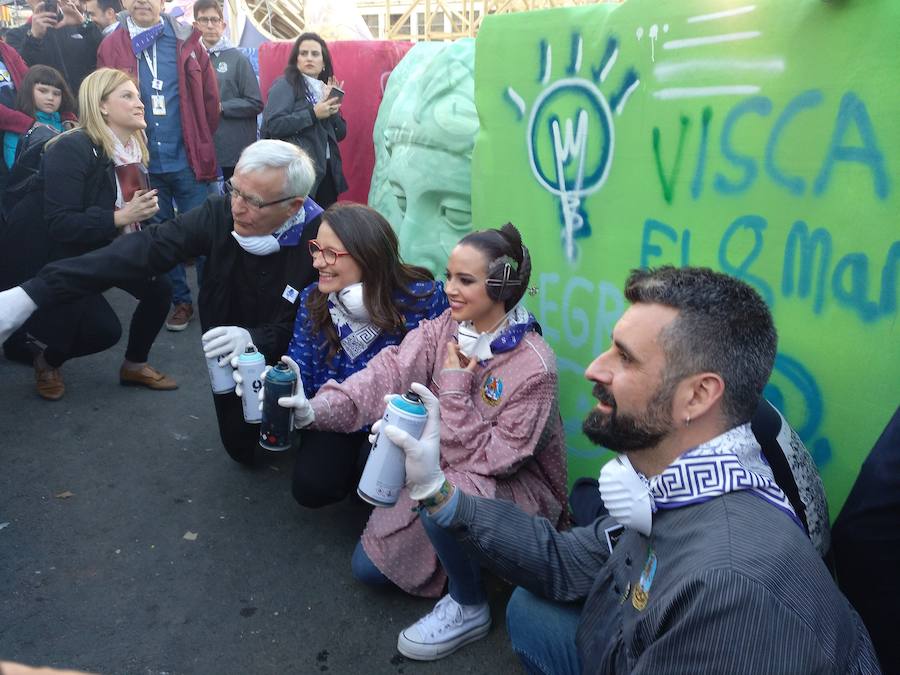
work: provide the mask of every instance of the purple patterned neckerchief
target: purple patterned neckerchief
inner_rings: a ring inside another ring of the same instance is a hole
[[[513,311],[509,320],[509,324],[490,344],[491,351],[494,355],[510,351],[516,347],[521,341],[526,333],[535,329],[537,322],[534,316],[521,306],[517,306]]]
[[[650,492],[653,510],[662,509],[666,510],[704,502],[727,493],[747,490],[785,513],[803,529],[802,524],[782,489],[776,484],[771,470],[763,458],[761,449],[748,423],[734,428],[684,453],[660,474],[648,479],[642,474],[637,473],[647,484]]]
[[[322,207],[315,202],[311,197],[307,197],[304,201],[301,207],[294,216],[281,227],[275,234],[280,246],[285,247],[295,246],[299,244],[303,232],[307,224],[323,212]]]
[[[140,32],[131,37],[131,43],[133,52],[136,58],[140,58],[140,54],[156,42],[164,31],[164,24],[161,18],[159,23]]]

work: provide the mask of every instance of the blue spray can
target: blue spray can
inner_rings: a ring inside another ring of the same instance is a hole
[[[239,356],[237,369],[242,378],[243,385],[242,405],[244,420],[249,423],[260,423],[260,414],[258,402],[258,394],[262,387],[262,374],[265,369],[265,357],[257,351],[254,345],[249,344],[246,348],[244,353]]]
[[[260,446],[271,451],[283,451],[289,449],[291,444],[291,433],[293,410],[278,405],[279,398],[292,396],[297,382],[297,377],[291,368],[285,364],[280,362],[269,370],[265,377],[263,406],[259,442]]]
[[[405,483],[405,453],[383,433],[383,426],[389,424],[405,431],[415,438],[420,438],[427,420],[427,411],[419,396],[411,391],[403,395],[396,395],[389,401],[383,417],[382,430],[375,439],[357,489],[358,495],[364,500],[376,506],[389,507],[395,504]]]

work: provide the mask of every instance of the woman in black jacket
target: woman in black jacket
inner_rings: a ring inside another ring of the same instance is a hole
[[[335,80],[331,57],[325,41],[315,33],[303,33],[296,39],[283,75],[272,84],[263,113],[262,136],[291,142],[303,149],[313,161],[316,172],[316,181],[309,195],[325,209],[336,201],[339,194],[347,190],[348,186],[342,170],[342,161],[338,144],[346,135],[346,123],[340,113],[343,92],[337,94],[334,89],[340,90],[341,84]]]
[[[127,236],[158,211],[156,191],[147,189],[145,168],[148,154],[141,131],[145,128],[144,111],[135,82],[124,72],[101,68],[85,79],[78,94],[82,127],[60,135],[46,143],[39,176],[34,189],[12,208],[0,239],[4,257],[1,285],[4,289],[34,275],[46,262],[83,254],[106,245],[119,236]],[[65,388],[59,368],[68,359],[102,351],[118,342],[122,328],[114,311],[100,294],[67,305],[38,312],[22,327],[34,354],[37,394],[52,401],[63,397]],[[161,275],[121,286],[139,301],[131,321],[125,359],[119,372],[120,383],[164,390],[177,388],[176,382],[147,364],[149,350],[166,317],[172,290],[167,278]]]

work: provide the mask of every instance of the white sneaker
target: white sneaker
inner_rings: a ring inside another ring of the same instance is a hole
[[[401,654],[411,659],[428,661],[443,658],[465,645],[486,636],[491,626],[491,620],[489,606],[487,602],[477,605],[460,605],[449,594],[439,600],[432,611],[399,634],[397,647]]]

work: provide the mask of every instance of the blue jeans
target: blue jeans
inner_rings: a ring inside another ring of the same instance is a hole
[[[208,183],[197,181],[190,167],[176,172],[162,173],[151,173],[149,177],[152,188],[158,190],[159,211],[155,217],[153,222],[163,222],[174,218],[176,205],[178,210],[182,214],[202,204],[206,199],[208,192]],[[180,263],[168,273],[173,289],[172,304],[192,303],[191,293],[187,281],[184,266]],[[205,257],[199,257],[196,262],[197,281],[199,286]]]
[[[510,598],[507,607],[507,629],[513,649],[528,673],[546,675],[576,675],[582,673],[581,662],[576,645],[576,632],[582,608],[580,603],[566,604],[543,599],[518,586]]]
[[[481,581],[480,567],[476,561],[468,557],[456,540],[448,531],[434,523],[424,509],[419,512],[421,521],[436,553],[449,578],[449,593],[454,600],[463,605],[476,605],[487,601]],[[354,577],[359,581],[368,585],[387,585],[392,583],[377,567],[367,555],[360,540],[355,549],[351,561],[351,566]]]

